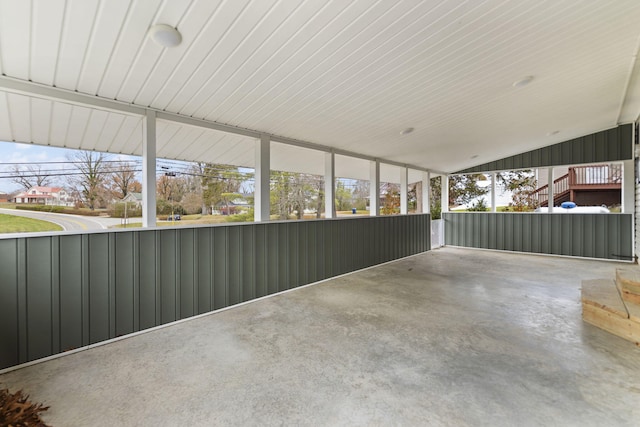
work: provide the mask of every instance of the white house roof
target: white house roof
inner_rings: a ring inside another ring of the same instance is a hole
[[[67,0],[27,1],[1,0],[0,9],[0,140],[52,145],[141,155],[142,121],[139,115],[57,99],[39,88],[56,88],[60,92],[92,97],[250,130],[245,136],[160,119],[158,130],[158,156],[172,159],[199,160],[253,166],[253,133],[265,133],[422,168],[449,172],[636,120],[640,112],[640,66],[636,62],[640,32],[640,3],[636,0],[594,1],[503,1],[237,0],[231,1],[195,0]],[[159,22],[175,27],[183,34],[180,46],[164,49],[147,37],[149,27]],[[287,159],[283,168],[321,169],[323,164],[308,166],[308,152],[274,148],[274,158]],[[357,162],[348,169],[355,175],[369,175]],[[15,84],[28,82],[33,91],[17,90]],[[513,85],[529,76],[533,78],[526,86]],[[399,135],[406,128],[415,128],[411,134]]]

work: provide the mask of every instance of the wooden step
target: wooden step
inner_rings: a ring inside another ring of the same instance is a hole
[[[640,297],[640,268],[628,267],[616,269],[616,282],[620,288],[622,292],[623,292],[632,298],[636,299],[635,303],[640,303],[640,300],[634,297]]]
[[[596,279],[582,281],[582,297],[583,319],[584,321],[620,337],[640,345],[640,311],[635,311],[636,307],[632,305],[633,317],[631,317],[618,289],[616,281],[607,279]]]

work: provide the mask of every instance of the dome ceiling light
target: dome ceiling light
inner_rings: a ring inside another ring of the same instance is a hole
[[[525,77],[513,83],[513,87],[518,88],[524,87],[525,86],[532,82],[534,78],[533,76],[525,76]]]
[[[151,39],[159,45],[168,48],[177,46],[182,42],[182,37],[179,31],[173,27],[169,25],[165,24],[156,24],[150,28],[148,33]]]

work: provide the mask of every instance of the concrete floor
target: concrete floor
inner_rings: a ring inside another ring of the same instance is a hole
[[[613,278],[615,263],[445,248],[96,348],[4,374],[0,383],[13,389],[23,388],[35,400],[52,406],[43,419],[55,426],[176,425],[408,425],[463,426],[494,425],[595,426],[640,425],[640,347],[581,322],[580,281],[584,278]]]

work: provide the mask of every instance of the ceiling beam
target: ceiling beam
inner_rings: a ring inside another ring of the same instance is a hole
[[[220,123],[203,119],[199,119],[124,102],[54,87],[4,76],[0,76],[0,90],[11,93],[41,98],[115,112],[140,116],[145,116],[148,111],[155,111],[157,119],[229,133],[260,139],[263,136],[268,136],[272,141],[284,144],[371,161],[379,161],[386,164],[439,174],[446,174],[445,172],[367,155],[300,140]]]

